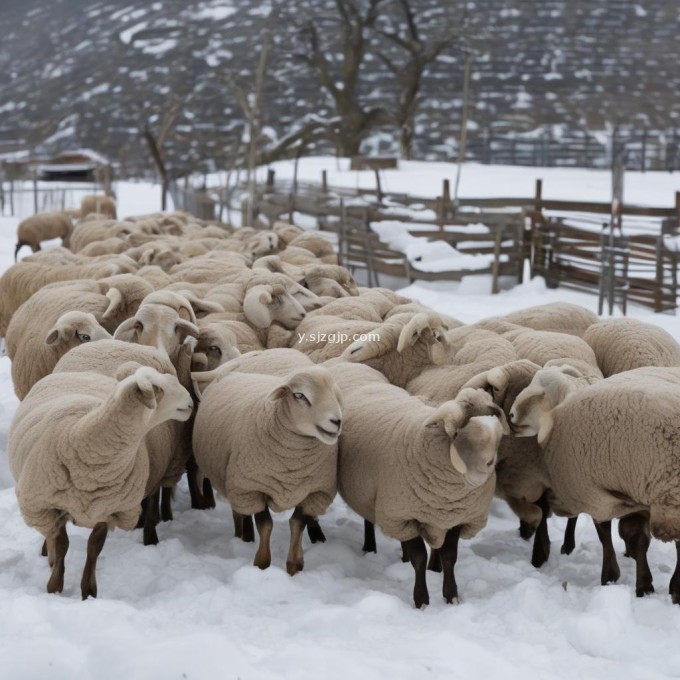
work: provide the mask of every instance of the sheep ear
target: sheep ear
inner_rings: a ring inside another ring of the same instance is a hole
[[[183,319],[179,319],[175,324],[175,331],[181,335],[179,336],[183,336],[182,343],[188,335],[197,339],[200,335],[200,329],[194,324],[189,321]]]
[[[149,409],[155,410],[158,405],[156,388],[150,378],[148,371],[144,369],[149,367],[140,367],[135,374],[135,380],[137,388],[137,396],[142,404]]]
[[[123,297],[122,293],[118,288],[112,287],[107,291],[106,296],[110,302],[102,317],[104,320],[109,318],[123,306]]]
[[[459,474],[464,475],[466,474],[468,470],[466,464],[461,457],[455,446],[453,440],[449,447],[450,459],[453,467]]]
[[[282,399],[292,391],[288,383],[276,387],[268,396],[268,399],[275,401]]]
[[[569,394],[571,385],[570,381],[566,374],[560,371],[556,372],[552,372],[541,375],[538,381],[538,386],[543,389],[549,405],[549,410],[551,410],[561,403]]]
[[[119,340],[129,342],[133,342],[136,336],[138,330],[140,330],[141,326],[140,322],[133,317],[128,319],[120,324],[114,333],[113,338]]]
[[[142,367],[142,364],[133,361],[129,361],[124,363],[116,369],[115,377],[119,382],[124,380],[134,374],[138,369]]]
[[[565,375],[570,376],[576,378],[581,378],[585,376],[575,367],[567,364],[559,367],[560,372]]]
[[[486,389],[490,386],[489,379],[489,374],[493,370],[497,369],[491,369],[478,374],[466,382],[462,387],[467,387],[475,389]]]
[[[60,323],[57,320],[57,324],[50,330],[44,342],[49,346],[54,347],[62,343],[72,340],[76,331],[75,327],[69,324]]]
[[[254,286],[245,296],[243,302],[243,311],[248,321],[256,327],[261,329],[268,328],[271,324],[271,314],[268,308],[268,304],[270,303],[272,298],[270,288],[266,286]]]
[[[428,319],[426,314],[420,313],[413,316],[413,317],[403,328],[399,336],[397,347],[397,351],[401,352],[408,347],[413,346],[419,339],[423,331],[429,327]]]

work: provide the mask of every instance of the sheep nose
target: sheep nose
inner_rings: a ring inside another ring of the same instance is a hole
[[[335,425],[338,430],[340,429],[342,423],[341,419],[331,419],[330,422],[334,425]]]
[[[509,414],[508,419],[511,421],[515,420],[514,419],[514,413],[511,411]]]

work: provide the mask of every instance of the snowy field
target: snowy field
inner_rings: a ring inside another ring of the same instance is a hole
[[[441,597],[441,575],[427,572],[431,603],[423,612],[412,605],[413,570],[399,559],[399,544],[378,535],[378,555],[362,555],[362,522],[337,499],[322,522],[328,541],[312,547],[305,538],[305,571],[291,578],[284,572],[288,537],[287,516],[275,516],[271,568],[263,572],[251,566],[255,548],[233,538],[231,514],[225,502],[209,513],[190,509],[187,488],[181,485],[175,504],[175,521],[159,526],[160,545],[144,548],[140,530],[110,534],[98,564],[99,599],[81,602],[79,584],[88,532],[69,525],[71,543],[66,562],[65,592],[57,596],[44,593],[50,569],[40,556],[41,536],[23,525],[4,458],[8,427],[16,405],[11,384],[9,359],[1,358],[0,371],[0,679],[36,678],[117,680],[203,678],[255,679],[446,678],[523,680],[533,678],[625,678],[647,680],[680,676],[680,607],[672,605],[666,589],[675,564],[675,547],[653,540],[648,557],[658,592],[641,600],[634,597],[634,562],[624,558],[622,541],[614,539],[622,574],[618,585],[600,587],[600,546],[591,522],[583,516],[578,522],[575,550],[570,557],[559,554],[565,520],[551,518],[552,555],[540,571],[530,566],[531,545],[519,539],[516,519],[502,502],[494,502],[488,526],[475,539],[461,542],[456,572],[462,603],[449,607]],[[457,284],[415,284],[404,292],[466,322],[536,304],[565,299],[595,309],[596,297],[546,288],[539,279],[492,297],[488,278],[474,277]],[[118,186],[123,215],[157,210],[159,194],[154,186]],[[529,171],[547,177],[545,169],[488,169],[488,184],[509,191],[523,172],[527,194],[532,188]],[[11,265],[17,220],[0,217],[0,271]],[[590,187],[609,186],[607,173],[583,172],[571,180],[579,198],[589,198]],[[631,306],[629,315],[658,323],[680,339],[680,319]],[[669,185],[658,193],[668,205],[672,196]],[[679,177],[662,175],[657,181],[673,181],[678,189]],[[637,190],[629,175],[631,201]],[[654,201],[654,188],[647,185],[648,198]],[[470,196],[487,185],[482,179]]]

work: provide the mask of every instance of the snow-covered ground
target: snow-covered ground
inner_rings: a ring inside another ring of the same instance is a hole
[[[328,541],[312,547],[305,538],[305,571],[290,579],[284,569],[288,540],[287,516],[275,516],[272,568],[262,572],[251,565],[255,547],[234,540],[229,506],[220,501],[215,511],[191,511],[185,485],[180,487],[175,504],[175,521],[159,526],[160,545],[144,548],[140,531],[110,534],[98,564],[99,599],[80,602],[79,583],[88,532],[71,526],[64,594],[46,595],[47,560],[39,556],[41,538],[21,521],[5,458],[8,427],[16,405],[11,386],[9,359],[1,358],[0,367],[0,678],[107,679],[241,678],[245,679],[450,678],[620,678],[646,680],[676,677],[680,674],[680,608],[672,605],[666,591],[676,558],[673,546],[653,541],[649,559],[658,592],[641,600],[634,597],[634,562],[624,558],[622,541],[614,539],[622,573],[619,585],[600,586],[600,546],[591,522],[583,516],[578,522],[575,551],[570,557],[559,554],[564,520],[551,518],[552,556],[540,571],[530,567],[531,545],[518,538],[517,521],[504,504],[495,501],[488,525],[474,540],[461,542],[456,570],[462,604],[448,607],[440,596],[441,575],[427,572],[432,605],[420,612],[412,608],[412,566],[400,563],[398,544],[378,535],[378,555],[362,555],[362,522],[337,499],[322,522]],[[457,284],[415,284],[404,292],[467,322],[531,305],[558,300],[573,301],[595,309],[596,297],[560,290],[548,290],[539,279],[491,297],[488,277],[474,277]],[[119,191],[122,215],[156,210],[159,193],[152,187],[135,185]],[[17,221],[0,218],[0,272],[11,265]],[[662,324],[680,340],[680,320],[631,306],[629,315]],[[590,173],[583,173],[584,189]]]

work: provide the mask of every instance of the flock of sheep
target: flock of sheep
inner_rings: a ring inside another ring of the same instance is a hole
[[[22,517],[44,536],[43,552],[52,567],[47,592],[63,591],[68,522],[91,528],[81,586],[82,597],[97,596],[96,563],[110,529],[143,527],[144,545],[158,543],[157,523],[172,519],[172,491],[186,472],[193,508],[214,508],[213,487],[231,504],[236,536],[249,543],[260,537],[253,564],[263,569],[271,564],[272,512],[292,510],[287,571],[291,576],[304,568],[302,542],[305,529],[312,542],[326,541],[319,519],[338,493],[365,521],[364,551],[376,551],[374,525],[399,542],[415,573],[414,601],[417,608],[429,603],[425,569],[443,572],[443,596],[449,604],[459,597],[454,572],[459,538],[470,538],[485,526],[493,494],[505,500],[519,518],[522,539],[534,537],[532,564],[539,568],[550,556],[547,519],[552,512],[569,518],[561,552],[573,552],[576,516],[585,512],[593,518],[603,549],[602,584],[618,580],[619,570],[611,536],[611,520],[617,518],[627,554],[637,562],[637,596],[654,591],[646,555],[651,538],[680,541],[680,345],[659,327],[628,319],[599,321],[589,310],[570,304],[543,305],[465,325],[390,291],[359,288],[324,237],[281,222],[263,231],[205,223],[184,213],[160,214],[117,220],[115,203],[106,197],[86,197],[72,229],[72,213],[42,213],[20,223],[17,250],[29,244],[35,253],[9,268],[0,279],[0,336],[4,337],[19,405],[9,432],[8,455]],[[680,602],[680,567],[669,584],[673,602]],[[67,246],[40,251],[40,242],[59,235]]]

